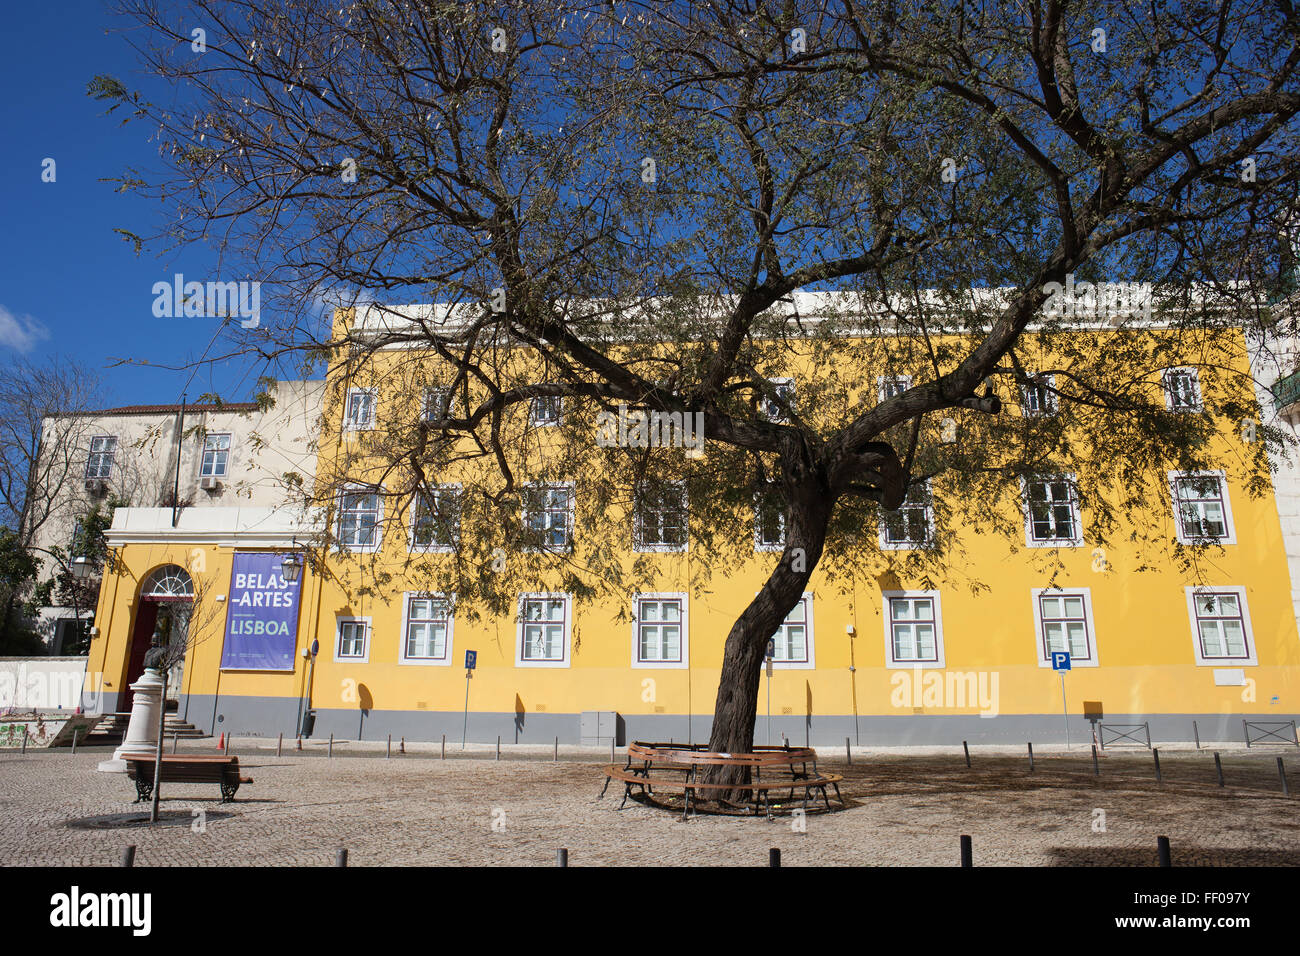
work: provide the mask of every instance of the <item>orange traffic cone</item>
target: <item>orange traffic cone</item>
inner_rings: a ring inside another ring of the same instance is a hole
[[[217,749],[224,749],[224,731],[219,737],[217,745]]]

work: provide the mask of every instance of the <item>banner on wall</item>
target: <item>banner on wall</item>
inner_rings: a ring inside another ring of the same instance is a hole
[[[303,575],[295,582],[286,581],[282,572],[283,554],[263,552],[236,552],[233,556],[232,576],[228,599],[227,621],[221,663],[223,669],[293,671],[301,590]]]

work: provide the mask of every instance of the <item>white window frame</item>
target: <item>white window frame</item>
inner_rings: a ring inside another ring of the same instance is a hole
[[[336,616],[336,631],[334,645],[334,662],[339,663],[355,663],[363,664],[368,663],[373,637],[372,619],[368,616]],[[360,624],[364,625],[363,654],[359,656],[343,655],[340,652],[344,624]]]
[[[785,398],[787,404],[793,410],[796,406],[796,384],[793,378],[768,378],[768,383],[777,394]],[[780,424],[789,421],[780,410],[769,404],[769,399],[765,396],[759,395],[759,413],[768,421]]]
[[[1198,413],[1204,411],[1204,405],[1203,394],[1199,380],[1199,370],[1193,366],[1176,366],[1163,369],[1161,376],[1161,386],[1164,396],[1167,410],[1176,412],[1191,413]],[[1193,406],[1175,406],[1173,399],[1173,393],[1169,383],[1170,376],[1175,373],[1185,373],[1190,375],[1195,401]]]
[[[424,393],[424,404],[422,416],[422,420],[427,422],[439,420],[431,414],[433,400],[438,394],[446,397],[446,404],[443,410],[443,417],[450,416],[455,406],[455,396],[452,388],[439,386],[426,386]]]
[[[564,396],[551,396],[537,396],[529,400],[529,424],[533,427],[557,427],[562,424],[564,412]],[[538,417],[539,401],[555,402],[557,406],[557,411],[554,419],[543,419]]]
[[[520,594],[517,605],[517,622],[515,645],[515,666],[537,668],[569,668],[571,664],[571,641],[573,621],[573,600],[571,594],[564,592],[530,592]],[[565,603],[562,645],[562,658],[558,660],[538,660],[528,659],[523,656],[525,619],[524,609],[528,600],[561,600]]]
[[[882,595],[883,634],[885,645],[885,666],[890,669],[945,669],[946,651],[943,635],[941,594],[939,590],[883,590]],[[929,661],[897,660],[894,655],[892,608],[892,599],[917,599],[920,598],[931,598],[934,612],[935,649],[937,660]]]
[[[1058,475],[1036,475],[1031,478],[1020,477],[1021,499],[1025,524],[1025,539],[1026,547],[1035,548],[1052,548],[1081,547],[1085,546],[1083,534],[1081,505],[1078,492],[1077,476],[1073,474],[1060,474]],[[1061,538],[1042,540],[1035,540],[1033,533],[1033,520],[1031,504],[1028,493],[1030,483],[1059,483],[1065,481],[1071,490],[1072,521],[1076,535],[1070,539]]]
[[[204,436],[200,457],[200,477],[227,478],[229,473],[230,458],[233,451],[233,434],[229,432],[208,432]],[[216,448],[208,449],[208,441],[219,438],[227,438],[227,444],[225,449]],[[222,468],[219,472],[215,470],[215,456],[222,452],[226,453]],[[210,472],[206,471],[207,458],[210,451],[214,457],[214,470]]]
[[[879,548],[886,550],[922,550],[933,547],[935,542],[935,524],[933,498],[931,483],[928,478],[922,485],[925,494],[924,515],[926,526],[926,536],[922,542],[891,542],[887,540],[887,517],[889,513],[882,507],[878,513],[878,528]],[[918,505],[905,503],[898,508],[899,512],[906,506],[914,510]]]
[[[88,451],[84,477],[88,480],[106,480],[111,478],[116,461],[116,453],[118,449],[118,435],[96,435],[91,438]],[[108,469],[106,474],[91,474],[91,461],[96,456],[100,456],[99,461],[102,465],[102,458],[106,453],[108,457]],[[110,451],[95,450],[95,442],[112,441],[112,447]]]
[[[567,489],[568,495],[566,543],[561,547],[543,546],[537,547],[529,546],[521,549],[528,553],[558,554],[573,552],[575,533],[574,521],[576,509],[576,490],[574,481],[567,482],[529,482],[522,487],[527,490],[552,490]],[[526,494],[521,494],[521,519],[523,532],[527,535],[533,533],[528,523],[529,510],[527,505]]]
[[[911,388],[913,380],[911,375],[880,375],[876,377],[877,393],[877,404],[882,403],[887,400],[886,387],[892,384],[902,383],[901,392]]]
[[[689,665],[689,594],[685,592],[639,592],[632,595],[631,653],[631,668],[636,669],[687,669]],[[653,601],[678,600],[681,607],[680,630],[680,660],[675,662],[657,661],[641,661],[640,656],[640,605],[642,600]]]
[[[340,551],[347,553],[375,553],[382,547],[385,521],[385,496],[382,486],[375,487],[358,484],[349,484],[339,491],[337,501],[337,512],[335,528]],[[343,501],[345,496],[357,494],[374,494],[377,499],[377,515],[375,527],[375,540],[373,545],[354,545],[344,543],[342,530],[344,511]]]
[[[1220,668],[1227,668],[1241,666],[1258,666],[1257,651],[1246,593],[1247,589],[1243,586],[1186,586],[1185,590],[1195,658],[1197,666]],[[1243,657],[1208,658],[1204,655],[1199,627],[1199,620],[1195,604],[1196,598],[1206,593],[1220,594],[1231,593],[1237,597],[1241,611],[1241,617],[1247,654]]]
[[[782,541],[777,544],[767,544],[762,541],[760,536],[761,520],[761,505],[765,495],[763,491],[755,492],[753,508],[754,534],[754,552],[784,552],[788,539],[788,531],[787,516],[784,509],[779,512],[780,527]],[[778,491],[774,491],[775,496],[783,504]]]
[[[1099,654],[1096,637],[1095,624],[1090,588],[1086,587],[1031,588],[1032,607],[1034,620],[1035,639],[1039,668],[1050,668],[1052,663],[1050,655],[1046,648],[1046,638],[1040,600],[1041,596],[1060,597],[1079,597],[1083,599],[1085,619],[1085,633],[1091,659],[1076,658],[1071,650],[1071,667],[1099,667]]]
[[[1215,543],[1225,545],[1237,545],[1237,540],[1226,472],[1221,470],[1183,472],[1169,471],[1168,478],[1171,495],[1177,540],[1184,545],[1194,545],[1208,543]],[[1222,537],[1189,536],[1185,533],[1181,511],[1181,502],[1178,490],[1178,480],[1217,479],[1219,483],[1224,516],[1226,534]]]
[[[807,661],[783,661],[774,657],[772,661],[773,670],[810,670],[816,668],[814,624],[814,600],[815,596],[813,592],[805,592],[801,595],[800,602],[804,608],[805,644]],[[778,626],[778,631],[786,625],[787,621],[783,619],[782,624]],[[769,638],[775,638],[775,632]]]
[[[1035,377],[1031,376],[1031,383],[1019,385],[1021,413],[1023,417],[1051,417],[1059,414],[1059,396],[1055,390],[1056,384],[1056,375],[1044,375]],[[1031,408],[1029,399],[1034,389],[1042,389],[1041,394],[1046,404],[1045,408]]]
[[[648,544],[644,542],[641,499],[644,489],[644,485],[639,485],[634,489],[633,516],[633,550],[638,553],[684,553],[688,551],[690,538],[689,503],[685,481],[672,481],[665,484],[680,490],[682,498],[684,517],[684,532],[682,545],[675,545],[662,543]]]
[[[451,666],[454,656],[455,595],[435,592],[404,592],[399,643],[398,664],[416,666]],[[411,600],[445,601],[447,608],[445,655],[444,659],[420,658],[408,657],[408,627],[410,623],[409,612]]]
[[[411,503],[408,539],[408,552],[413,554],[418,553],[435,553],[450,554],[457,550],[460,540],[460,526],[459,517],[456,525],[452,532],[452,541],[451,545],[435,544],[418,544],[415,539],[420,501],[425,494],[423,490],[416,489]],[[464,491],[461,483],[442,483],[431,486],[435,493],[447,492],[458,496]]]
[[[374,430],[377,417],[377,388],[349,388],[346,393],[344,403],[343,432],[352,432]],[[353,397],[357,395],[368,395],[370,400],[368,419],[363,422],[355,422],[351,413]]]

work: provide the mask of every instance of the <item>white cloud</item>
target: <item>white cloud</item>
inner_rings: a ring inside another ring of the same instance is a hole
[[[49,338],[49,333],[45,326],[30,315],[16,315],[0,304],[0,347],[7,347],[23,353],[29,352],[38,342]]]

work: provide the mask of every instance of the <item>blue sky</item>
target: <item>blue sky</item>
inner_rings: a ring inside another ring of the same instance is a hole
[[[190,399],[209,391],[233,401],[250,398],[257,372],[231,362],[216,368],[169,370],[156,365],[180,366],[200,358],[216,330],[215,318],[154,318],[152,286],[178,272],[206,280],[215,258],[202,249],[187,249],[161,256],[147,247],[138,255],[112,229],[123,228],[144,236],[157,232],[163,210],[153,201],[117,192],[101,179],[120,176],[127,168],[154,169],[158,159],[147,122],[120,123],[122,110],[105,117],[105,104],[85,96],[86,83],[96,74],[109,73],[153,99],[170,100],[169,90],[148,86],[123,31],[127,27],[97,0],[58,0],[7,5],[0,37],[0,71],[6,96],[0,99],[0,353],[0,365],[18,355],[38,361],[50,356],[79,360],[102,376],[108,405],[177,402],[188,381]],[[44,159],[55,159],[55,182],[42,182]],[[151,363],[113,367],[116,359]]]

